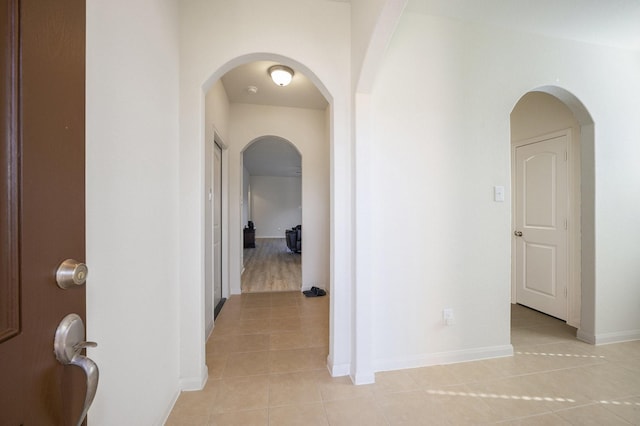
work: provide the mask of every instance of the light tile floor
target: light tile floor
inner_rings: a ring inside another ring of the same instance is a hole
[[[328,297],[306,298],[297,292],[244,294],[232,297],[224,306],[207,346],[208,383],[202,392],[182,392],[169,418],[167,425],[453,425],[476,424],[535,425],[640,425],[640,341],[600,346],[588,345],[575,339],[575,330],[558,320],[517,305],[512,306],[512,342],[516,352],[513,357],[389,372],[376,373],[376,384],[355,387],[347,377],[331,378],[325,366],[328,349]]]

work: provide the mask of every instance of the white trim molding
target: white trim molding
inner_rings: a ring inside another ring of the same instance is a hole
[[[329,372],[332,377],[337,377],[348,376],[350,372],[350,364],[336,364],[334,365],[331,359],[327,357],[327,367]]]
[[[596,341],[596,339],[595,335],[591,332],[586,332],[580,329],[578,329],[576,334],[576,338],[579,340],[593,345]]]
[[[624,331],[608,333],[596,334],[594,340],[595,345],[601,345],[634,341],[640,340],[640,330],[628,330]]]
[[[406,369],[473,361],[496,358],[513,356],[514,351],[512,345],[497,346],[467,349],[463,350],[433,353],[404,358],[381,360],[375,360],[374,365],[376,371],[386,371]]]
[[[356,372],[355,374],[351,374],[350,377],[354,385],[362,385],[371,384],[375,383],[375,373],[367,373],[363,374],[359,373]]]
[[[208,379],[208,369],[205,363],[202,368],[201,374],[199,377],[195,377],[181,378],[179,383],[181,391],[198,391],[203,389]]]
[[[166,424],[167,421],[180,395],[180,391],[176,391],[171,399],[171,401],[163,412],[162,416],[160,418],[160,422],[157,424],[162,424],[162,425]]]

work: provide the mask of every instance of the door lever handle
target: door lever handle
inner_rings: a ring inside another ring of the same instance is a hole
[[[86,381],[87,387],[83,409],[78,421],[77,426],[81,426],[94,399],[97,389],[99,374],[98,368],[95,362],[89,358],[85,356],[77,354],[72,359],[69,364],[77,366],[83,369],[86,375]]]
[[[95,342],[88,342],[84,341],[82,342],[76,343],[73,347],[77,354],[78,354],[84,349],[90,347],[97,347],[97,343]]]
[[[86,394],[82,412],[76,426],[81,426],[94,399],[97,389],[99,377],[99,371],[95,362],[89,358],[81,354],[83,349],[89,347],[96,347],[98,343],[84,341],[85,334],[83,321],[78,315],[73,313],[66,316],[60,323],[55,333],[54,346],[55,355],[58,361],[64,365],[73,365],[82,368],[86,376]]]

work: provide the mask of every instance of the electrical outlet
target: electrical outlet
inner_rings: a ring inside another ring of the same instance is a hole
[[[449,308],[445,308],[444,310],[443,308],[443,324],[449,326],[455,324],[455,320],[454,316],[453,309]]]

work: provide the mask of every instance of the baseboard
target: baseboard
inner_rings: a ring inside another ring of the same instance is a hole
[[[620,343],[630,341],[640,340],[640,330],[628,330],[626,331],[597,334],[595,336],[595,345],[603,345],[607,344]]]
[[[226,303],[227,299],[226,297],[221,297],[221,298],[216,306],[215,305],[214,312],[214,323],[220,313],[221,310],[225,303]]]
[[[214,321],[210,321],[210,322],[206,327],[205,334],[206,338],[205,341],[206,343],[209,339],[214,328]]]
[[[327,367],[332,377],[337,377],[348,376],[350,372],[350,364],[334,364],[330,358],[327,358]]]
[[[203,389],[208,379],[208,369],[205,363],[202,369],[200,377],[181,378],[179,384],[180,382],[180,389],[183,391],[197,391]]]
[[[420,355],[412,357],[394,359],[378,360],[374,362],[374,367],[375,371],[388,371],[405,369],[457,363],[512,356],[514,352],[512,345],[505,345],[501,346],[497,346],[435,353]]]
[[[375,383],[375,373],[362,374],[355,373],[357,374],[351,375],[350,376],[351,380],[354,385],[362,385],[371,384]]]
[[[156,423],[162,425],[166,424],[169,417],[180,395],[180,391],[178,390],[174,395],[171,400],[170,404],[168,406],[164,411],[162,417],[160,418],[160,422]]]
[[[595,345],[596,341],[596,338],[594,334],[585,332],[582,330],[578,329],[576,334],[576,338],[581,341],[594,345]]]

